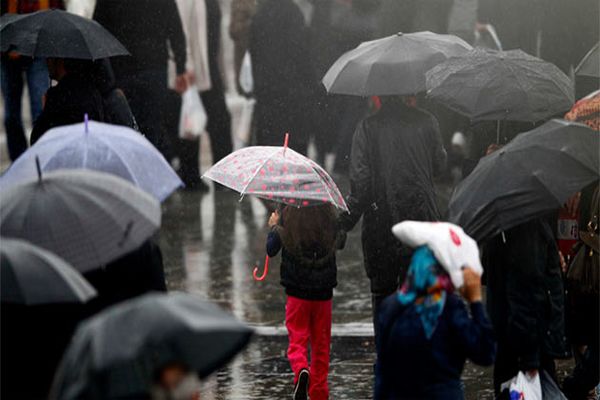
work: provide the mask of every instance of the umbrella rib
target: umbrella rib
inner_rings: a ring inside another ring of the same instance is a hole
[[[254,179],[259,172],[264,166],[280,149],[279,147],[276,147],[272,154],[271,154],[261,163],[253,174],[248,181],[248,182],[244,187],[240,193],[243,198],[244,195],[246,190],[250,184]]]

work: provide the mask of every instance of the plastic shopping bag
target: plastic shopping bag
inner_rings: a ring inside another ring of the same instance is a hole
[[[503,392],[507,388],[509,391],[509,396],[510,400],[542,400],[542,391],[539,372],[532,377],[520,371],[517,376],[506,382],[501,385],[501,389]]]
[[[254,89],[253,75],[252,68],[250,53],[247,51],[244,56],[240,70],[239,81],[240,86],[245,93],[248,94],[252,93]]]
[[[541,386],[544,400],[568,400],[566,396],[562,392],[559,388],[557,384],[547,371],[542,371],[541,382]]]
[[[186,90],[182,96],[182,101],[179,125],[179,137],[182,139],[194,139],[200,136],[205,129],[207,121],[207,115],[201,100],[196,86],[192,85]]]

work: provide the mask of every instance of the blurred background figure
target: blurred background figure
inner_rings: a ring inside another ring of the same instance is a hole
[[[225,88],[221,66],[221,12],[218,0],[202,0],[198,1],[184,0],[177,0],[177,2],[187,41],[187,76],[189,83],[195,84],[199,91],[200,96],[208,118],[206,130],[209,134],[213,165],[233,150],[231,134],[231,116],[225,101]],[[201,181],[199,166],[200,144],[199,139],[192,140],[180,139],[178,143],[178,154],[180,161],[180,168],[179,173],[187,188],[193,190],[208,191],[208,186]],[[179,122],[179,117],[181,102],[178,96],[170,94],[171,103],[168,107],[171,115],[168,119],[172,130],[176,130]]]
[[[37,119],[42,110],[42,98],[50,84],[45,60],[41,58],[24,57],[15,52],[10,52],[1,54],[1,86],[4,103],[4,125],[6,130],[8,150],[12,162],[27,148],[27,141],[23,127],[22,114],[22,100],[24,77],[27,83],[32,123]],[[27,0],[1,0],[0,5],[0,11],[1,15],[8,13],[24,14],[50,8],[64,9],[63,0],[43,0],[37,1]]]
[[[255,109],[256,141],[258,145],[282,145],[285,132],[291,134],[290,147],[301,153],[306,154],[310,129],[309,119],[314,102],[314,96],[317,80],[313,74],[310,58],[308,33],[303,15],[297,5],[291,0],[266,0],[260,3],[251,23],[249,51],[251,55],[256,103]]]
[[[232,0],[231,3],[229,34],[234,43],[234,73],[237,90],[239,94],[245,94],[239,83],[240,71],[244,55],[248,51],[251,23],[257,7],[257,0]]]
[[[115,57],[112,62],[118,87],[122,88],[129,101],[132,110],[141,131],[163,154],[167,160],[171,159],[173,153],[171,136],[176,132],[166,132],[164,121],[164,112],[167,99],[167,71],[168,47],[173,52],[177,70],[176,88],[179,93],[184,92],[188,84],[185,76],[186,58],[186,42],[179,14],[174,0],[155,1],[151,0],[97,0],[93,18],[115,36],[127,49],[132,56]]]

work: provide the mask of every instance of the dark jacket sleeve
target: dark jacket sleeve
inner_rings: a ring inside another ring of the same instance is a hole
[[[186,60],[187,55],[186,52],[186,38],[184,33],[180,16],[177,6],[174,0],[164,0],[165,16],[170,22],[167,24],[168,28],[167,33],[170,46],[173,52],[175,61],[177,74],[180,75],[185,72]]]
[[[367,133],[365,127],[365,120],[359,124],[354,136],[352,145],[350,165],[350,193],[346,200],[349,212],[341,214],[339,219],[340,229],[348,231],[352,230],[368,207],[372,201],[372,167],[369,155],[369,146],[375,144],[369,144],[367,138]]]
[[[443,145],[443,141],[437,120],[432,116],[432,140],[433,168],[433,172],[434,176],[439,176],[445,171],[447,159],[447,153]]]
[[[276,256],[281,249],[282,246],[281,237],[275,226],[269,233],[267,237],[266,251],[268,256],[272,257]]]
[[[470,318],[464,305],[461,299],[456,299],[456,306],[452,318],[452,325],[457,336],[459,344],[463,349],[467,357],[477,365],[488,366],[492,364],[495,358],[496,348],[493,332],[493,327],[488,319],[483,306],[481,302],[470,303],[471,316]]]

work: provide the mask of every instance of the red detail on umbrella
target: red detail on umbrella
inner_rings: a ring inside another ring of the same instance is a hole
[[[452,241],[456,246],[460,246],[461,245],[461,241],[460,238],[453,229],[450,228],[449,230]]]
[[[285,135],[284,144],[284,148],[283,152],[285,156],[285,152],[288,147],[289,139],[289,133],[286,133]]]
[[[296,203],[295,202],[295,198],[294,200],[293,198],[288,201],[292,204]]]
[[[304,206],[308,206],[309,205],[309,201],[305,200],[302,202],[303,207]]]
[[[269,258],[268,254],[265,258],[264,268],[263,272],[261,276],[258,276],[258,265],[256,265],[253,271],[253,278],[257,281],[261,281],[265,279],[268,273],[269,259]]]

